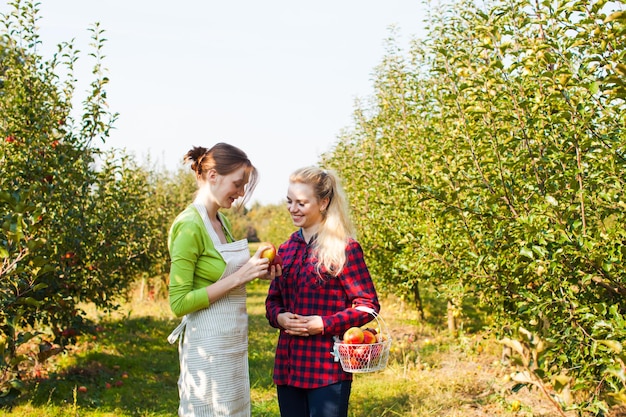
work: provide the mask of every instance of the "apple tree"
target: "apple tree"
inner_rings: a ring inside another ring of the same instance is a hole
[[[491,312],[490,325],[519,361],[515,388],[537,387],[547,394],[558,410],[575,409],[582,413],[603,413],[613,404],[626,403],[626,384],[624,358],[626,302],[625,268],[626,217],[624,195],[626,159],[625,16],[622,1],[584,1],[532,2],[522,0],[480,3],[461,1],[431,10],[426,39],[414,42],[407,57],[400,55],[392,40],[387,54],[376,73],[374,98],[356,109],[354,129],[345,133],[334,150],[325,156],[324,163],[340,170],[350,193],[360,229],[378,278],[390,288],[401,291],[425,282],[433,286],[463,314],[467,308],[463,301],[471,297]]]
[[[52,58],[45,59],[37,53],[41,42],[37,33],[38,3],[15,1],[10,3],[12,10],[3,16],[0,41],[0,223],[0,396],[5,403],[20,393],[23,372],[32,361],[43,358],[50,352],[58,352],[78,334],[90,329],[91,325],[79,307],[80,303],[92,303],[101,308],[116,308],[118,299],[139,272],[149,267],[154,259],[149,246],[153,227],[147,210],[150,187],[147,174],[131,159],[115,151],[104,152],[98,146],[104,142],[117,116],[108,109],[105,88],[108,82],[103,66],[103,31],[97,24],[91,29],[92,39],[93,79],[78,112],[73,107],[75,88],[74,65],[80,54],[71,43],[62,43]]]
[[[251,206],[246,215],[250,225],[256,230],[259,240],[264,241],[268,241],[272,243],[277,247],[289,238],[295,229],[293,223],[285,205],[276,204],[262,205],[256,203]]]

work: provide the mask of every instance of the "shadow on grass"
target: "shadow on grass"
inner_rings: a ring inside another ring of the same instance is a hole
[[[80,409],[83,416],[140,416],[161,417],[175,415],[178,405],[177,381],[179,372],[177,345],[169,345],[167,337],[180,321],[177,319],[166,319],[142,316],[100,322],[102,331],[94,335],[82,335],[72,352],[56,357],[47,377],[36,383],[28,397],[23,399],[41,411],[41,416],[47,416],[47,409],[56,407],[63,410]],[[279,416],[274,385],[272,379],[274,356],[278,331],[270,327],[265,317],[264,302],[267,285],[256,285],[249,288],[248,297],[249,329],[249,361],[252,402],[252,412],[255,417],[275,417]],[[356,376],[350,406],[350,416],[387,415],[391,412],[398,416],[411,409],[410,394],[401,382],[383,374]],[[77,387],[85,387],[85,392],[78,391]]]
[[[116,415],[143,416],[168,416],[175,415],[178,405],[177,381],[179,372],[178,345],[167,343],[167,337],[178,323],[178,319],[159,319],[151,317],[138,317],[100,323],[102,331],[94,335],[82,335],[73,351],[55,358],[55,363],[45,379],[34,382],[30,394],[22,400],[38,407],[55,406],[64,407],[75,404],[84,410],[97,408],[99,412],[112,412]],[[267,324],[264,313],[249,314],[249,349],[250,381],[252,388],[263,392],[271,403],[273,390],[272,372],[277,332]]]
[[[265,389],[274,389],[273,377],[274,356],[278,334],[278,330],[274,329],[269,326],[265,317],[258,314],[249,314],[249,349],[248,354],[249,358],[250,378],[251,387],[259,387]]]
[[[83,408],[97,408],[102,411],[122,410],[126,415],[145,415],[146,412],[167,415],[174,414],[178,404],[177,384],[178,372],[178,361],[177,346],[168,344],[166,338],[177,322],[170,320],[161,320],[148,317],[141,317],[102,323],[103,331],[93,336],[86,335],[76,347],[74,354],[59,358],[56,370],[49,373],[48,378],[38,383],[29,399],[32,405],[42,406],[51,404],[61,406],[74,403]],[[84,386],[84,390],[76,389]]]

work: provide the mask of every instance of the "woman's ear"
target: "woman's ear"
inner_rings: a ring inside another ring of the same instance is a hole
[[[207,181],[214,182],[217,178],[218,174],[219,175],[215,169],[211,169],[206,173],[206,177]]]
[[[329,203],[329,198],[325,198],[321,201],[320,206],[320,210],[321,212],[325,212],[327,210]]]

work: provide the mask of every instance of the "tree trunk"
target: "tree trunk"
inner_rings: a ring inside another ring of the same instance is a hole
[[[452,300],[448,300],[447,305],[447,316],[448,330],[451,335],[457,335],[457,316],[456,312],[457,308],[455,304],[454,304]]]
[[[419,282],[413,287],[413,291],[414,301],[417,308],[418,314],[418,319],[422,322],[425,318],[425,313],[424,315],[423,305],[420,293],[419,286]]]

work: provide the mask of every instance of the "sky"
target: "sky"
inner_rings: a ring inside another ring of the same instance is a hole
[[[173,170],[183,167],[182,157],[193,146],[209,147],[218,142],[228,142],[244,150],[260,172],[260,181],[250,201],[265,204],[279,204],[285,200],[289,173],[297,168],[318,163],[321,154],[331,150],[342,130],[351,128],[356,99],[365,99],[373,93],[373,71],[385,55],[385,41],[396,26],[398,44],[406,49],[412,38],[423,36],[425,8],[421,0],[323,0],[309,1],[287,0],[169,0],[41,0],[38,26],[42,44],[40,54],[50,58],[58,43],[72,41],[81,52],[76,68],[78,99],[84,99],[94,62],[88,57],[91,28],[97,21],[105,31],[104,62],[110,82],[107,88],[109,110],[120,114],[104,147],[118,148],[135,155],[138,161]],[[0,12],[9,11],[8,0],[1,0]]]

